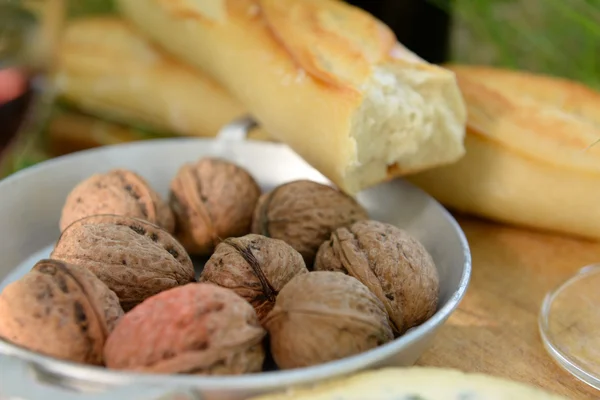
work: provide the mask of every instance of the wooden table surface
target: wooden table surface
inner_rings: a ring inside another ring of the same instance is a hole
[[[504,226],[469,218],[457,217],[470,243],[473,263],[473,271],[470,286],[462,303],[437,336],[432,348],[425,353],[419,361],[419,365],[457,368],[464,371],[485,373],[531,384],[575,400],[600,399],[600,393],[576,379],[556,364],[543,347],[538,330],[538,314],[545,295],[582,267],[600,261],[600,244]]]

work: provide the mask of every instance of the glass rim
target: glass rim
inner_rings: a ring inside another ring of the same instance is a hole
[[[592,264],[581,268],[571,277],[562,283],[556,286],[553,290],[546,294],[541,307],[538,319],[538,327],[542,341],[546,350],[557,363],[564,369],[578,379],[595,389],[600,390],[600,375],[596,375],[589,371],[571,356],[567,354],[556,344],[556,340],[550,332],[549,323],[551,316],[551,307],[556,297],[569,287],[588,276],[600,275],[600,264]]]

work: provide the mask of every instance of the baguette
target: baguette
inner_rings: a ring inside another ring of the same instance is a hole
[[[163,47],[179,58],[205,70],[241,101],[258,121],[274,138],[286,143],[308,162],[345,191],[352,194],[395,176],[412,173],[455,161],[463,156],[466,112],[454,75],[451,71],[427,63],[399,44],[391,30],[366,12],[337,0],[118,0],[118,5],[122,14]]]
[[[118,17],[91,17],[74,20],[67,25],[58,53],[56,81],[59,95],[64,101],[85,112],[111,120],[155,130],[190,136],[214,136],[221,127],[232,120],[246,114],[246,109],[224,89],[206,74],[175,59],[151,43],[132,26]]]
[[[595,239],[600,238],[600,146],[590,146],[600,138],[600,94],[579,84],[556,78],[483,67],[449,66],[457,75],[468,109],[468,128],[465,143],[467,155],[454,164],[411,176],[410,180],[428,192],[449,208],[506,223]]]

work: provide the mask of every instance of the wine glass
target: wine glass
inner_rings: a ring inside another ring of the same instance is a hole
[[[50,111],[53,94],[50,78],[52,71],[54,50],[62,24],[65,7],[64,0],[0,0],[0,173],[5,174],[11,170],[13,165],[18,164],[21,157],[38,141],[45,121]]]

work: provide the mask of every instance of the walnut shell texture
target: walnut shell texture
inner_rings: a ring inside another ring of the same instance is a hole
[[[379,299],[364,285],[356,279],[339,272],[321,271],[297,275],[280,292],[274,308],[267,317],[264,324],[270,335],[271,350],[276,364],[283,369],[306,367],[332,361],[357,354],[372,349],[393,339],[393,334],[385,308]]]
[[[16,344],[37,352],[65,360],[95,365],[103,365],[103,348],[109,334],[123,315],[117,296],[93,274],[84,268],[54,260],[41,260],[22,278],[8,285],[0,295],[0,336]]]
[[[78,219],[93,215],[104,214],[122,215],[146,220],[163,228],[169,233],[173,233],[175,226],[175,220],[172,212],[168,205],[161,197],[148,183],[144,178],[134,172],[123,169],[115,169],[102,174],[96,174],[78,184],[69,194],[63,207],[60,223],[61,232]]]
[[[355,222],[369,218],[367,212],[351,197],[332,187],[308,180],[299,180],[281,185],[261,197],[255,210],[252,231],[257,234],[282,240],[289,244],[302,255],[307,266],[312,269],[314,258],[321,244],[329,238],[332,231],[340,227],[350,225]]]
[[[290,246],[281,240],[267,238],[259,235],[250,234],[240,238],[230,238],[218,245],[215,252],[207,262],[200,277],[200,282],[209,282],[232,290],[252,304],[258,316],[259,320],[263,320],[273,307],[279,291],[296,275],[308,272],[301,255]]]
[[[133,370],[157,373],[181,373],[215,375],[233,375],[260,371],[265,357],[263,342],[266,332],[261,326],[252,306],[230,290],[206,283],[194,283],[166,291],[148,299],[125,315],[107,341],[104,354],[108,368],[124,370]]]
[[[177,223],[176,236],[190,254],[197,255],[208,255],[212,253],[219,242],[227,238],[242,236],[250,232],[254,208],[261,193],[260,188],[252,176],[244,169],[228,161],[216,158],[204,158],[194,163],[189,163],[182,166],[171,183],[170,204],[175,214]]]
[[[422,323],[433,315],[437,308],[439,296],[439,279],[438,272],[432,258],[422,244],[403,230],[392,225],[376,221],[360,221],[349,227],[340,228],[333,232],[329,241],[323,243],[317,255],[314,270],[343,272],[358,279],[368,287],[385,305],[396,332],[401,334],[407,330]]]
[[[70,225],[61,235],[51,255],[51,259],[56,259],[86,267],[97,276],[112,290],[118,295],[123,308],[126,312],[147,298],[168,289],[195,281],[194,267],[190,258],[181,245],[168,233],[159,227],[143,220],[118,215],[97,215],[81,219]]]

